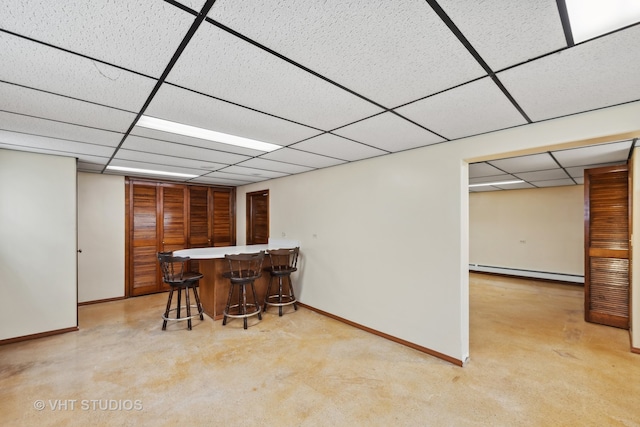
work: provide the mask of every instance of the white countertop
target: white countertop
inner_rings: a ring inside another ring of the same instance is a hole
[[[238,246],[216,247],[196,248],[179,250],[172,252],[176,256],[187,256],[193,259],[210,259],[223,258],[227,255],[246,253],[253,253],[263,251],[285,248],[291,248],[300,246],[299,242],[294,240],[274,239],[270,238],[268,244]]]

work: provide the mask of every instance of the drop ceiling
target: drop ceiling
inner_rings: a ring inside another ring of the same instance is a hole
[[[575,45],[566,34],[556,0],[530,2],[443,0],[349,1],[183,0],[100,0],[96,1],[4,0],[0,5],[0,148],[75,157],[81,172],[110,173],[108,165],[191,174],[197,177],[172,180],[236,186],[351,162],[640,100],[640,23]],[[598,146],[555,151],[470,165],[470,183],[523,179],[517,186],[473,187],[478,191],[580,184],[585,167],[626,161],[635,141],[616,141]],[[280,149],[269,153],[135,126],[141,114],[280,145]]]

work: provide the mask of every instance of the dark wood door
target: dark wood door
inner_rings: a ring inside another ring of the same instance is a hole
[[[585,170],[585,321],[629,329],[629,268],[630,264],[629,249],[629,196],[628,169],[626,165]]]
[[[159,276],[157,256],[156,255],[159,244],[157,231],[159,222],[158,208],[159,194],[157,183],[139,183],[128,187],[128,194],[129,213],[128,217],[129,249],[128,269],[129,295],[134,296],[157,292]]]
[[[267,244],[269,236],[269,190],[265,190],[246,194],[246,226],[247,244]]]
[[[232,246],[236,244],[235,233],[235,194],[232,190],[215,189],[211,189],[213,204],[213,212],[212,216],[213,228],[213,246],[219,247],[224,246]]]

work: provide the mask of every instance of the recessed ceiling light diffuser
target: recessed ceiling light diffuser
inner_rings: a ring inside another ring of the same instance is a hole
[[[495,186],[504,185],[506,185],[522,183],[525,182],[522,180],[512,180],[510,181],[493,182],[489,183],[472,184],[467,187]]]
[[[279,145],[237,136],[211,130],[160,119],[142,115],[136,124],[138,126],[176,134],[198,138],[226,144],[268,152],[283,148]]]
[[[170,176],[188,178],[194,178],[198,176],[198,175],[170,172],[154,170],[143,169],[126,167],[117,166],[113,166],[109,165],[106,169],[110,170],[126,172],[137,173],[142,174],[157,175]]]
[[[565,0],[573,37],[574,43],[578,43],[638,22],[640,21],[640,1],[636,0]]]

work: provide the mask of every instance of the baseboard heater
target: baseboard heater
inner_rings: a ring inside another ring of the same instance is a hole
[[[483,272],[507,275],[541,279],[577,283],[584,284],[584,275],[577,275],[561,273],[555,273],[530,270],[490,266],[475,264],[469,264],[469,270],[472,271]]]

